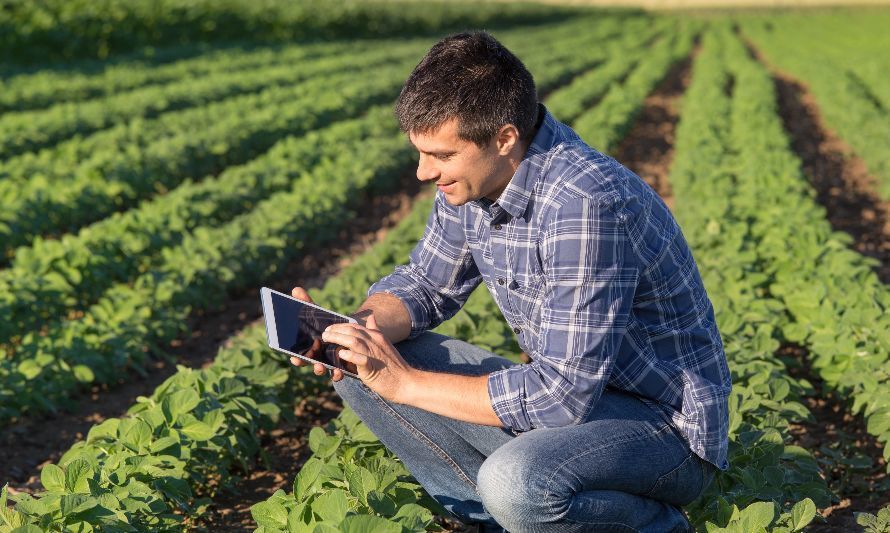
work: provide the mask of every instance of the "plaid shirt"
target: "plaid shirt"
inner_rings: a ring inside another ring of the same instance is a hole
[[[661,412],[685,435],[693,452],[722,469],[727,468],[729,371],[713,311],[694,260],[679,227],[663,201],[641,178],[611,158],[587,146],[569,127],[557,121],[542,107],[543,122],[514,175],[496,203],[484,198],[454,208],[439,193],[422,239],[410,255],[410,262],[370,287],[368,295],[385,290],[405,303],[412,320],[411,338],[454,316],[480,282],[484,282],[532,362],[489,374],[488,389],[492,405],[503,426],[516,432],[583,423],[587,420],[606,386],[633,393]]]

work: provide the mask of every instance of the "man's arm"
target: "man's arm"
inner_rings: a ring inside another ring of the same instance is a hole
[[[408,338],[411,330],[411,318],[405,305],[400,299],[390,293],[381,292],[373,294],[366,299],[352,316],[358,320],[362,325],[366,325],[366,321],[369,314],[373,313],[378,327],[389,342],[394,344]]]

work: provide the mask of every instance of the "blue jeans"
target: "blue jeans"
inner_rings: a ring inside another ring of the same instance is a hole
[[[691,452],[685,440],[661,414],[632,395],[608,389],[603,394],[589,421],[576,426],[536,429],[517,435],[507,429],[459,421],[414,407],[386,402],[358,380],[346,378],[334,384],[338,393],[389,450],[400,459],[431,496],[464,522],[485,524],[485,531],[535,532],[571,532],[594,531],[649,532],[690,531],[689,523],[678,506],[690,503],[700,495],[713,477],[714,467]],[[466,375],[486,374],[515,363],[462,341],[432,333],[395,345],[408,363],[417,368]]]

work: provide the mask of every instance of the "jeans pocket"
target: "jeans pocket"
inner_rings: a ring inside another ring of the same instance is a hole
[[[689,452],[685,459],[676,467],[658,478],[652,487],[644,496],[678,506],[683,506],[695,500],[702,493],[704,478],[702,460],[693,452]]]

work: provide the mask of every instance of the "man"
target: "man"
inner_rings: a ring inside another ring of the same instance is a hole
[[[419,152],[418,180],[435,183],[439,191],[423,237],[405,264],[372,286],[359,314],[369,315],[365,325],[336,325],[325,331],[323,340],[343,347],[339,356],[356,366],[360,381],[334,374],[335,389],[435,499],[461,519],[511,531],[686,531],[690,526],[679,507],[699,497],[717,468],[726,468],[729,374],[713,312],[694,261],[677,224],[663,202],[636,174],[584,144],[571,129],[555,120],[538,101],[532,76],[518,59],[486,32],[453,35],[434,45],[408,78],[395,107],[398,120]],[[461,341],[425,332],[454,315],[479,283],[485,283],[532,362],[521,366]],[[310,298],[299,286],[293,296]]]

